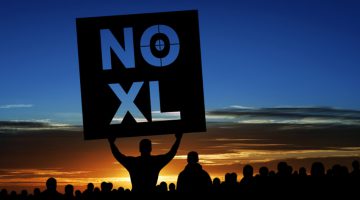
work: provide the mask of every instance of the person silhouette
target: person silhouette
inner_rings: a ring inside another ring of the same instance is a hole
[[[6,189],[2,189],[0,193],[0,199],[8,199],[8,191]]]
[[[41,197],[41,193],[40,188],[35,188],[33,191],[33,199],[36,200],[40,199]]]
[[[254,177],[253,175],[254,171],[252,166],[248,164],[243,167],[243,177],[240,182],[239,184],[242,191],[247,192],[253,192],[254,188]]]
[[[94,185],[93,183],[89,183],[87,184],[87,188],[83,193],[84,199],[94,199],[93,197],[94,189]]]
[[[66,185],[65,187],[64,200],[73,200],[75,199],[74,192],[74,186],[70,184]]]
[[[311,167],[311,176],[316,177],[321,177],[325,175],[325,168],[323,164],[324,163],[318,162],[314,162]]]
[[[174,183],[170,183],[169,186],[169,192],[174,193],[176,192],[176,187]]]
[[[175,134],[176,140],[168,153],[161,155],[152,156],[151,153],[152,149],[152,145],[151,140],[147,139],[140,140],[139,148],[141,155],[137,157],[133,157],[122,154],[116,146],[114,137],[110,137],[108,138],[111,149],[113,155],[119,163],[125,167],[129,172],[132,185],[132,192],[156,192],[156,185],[160,171],[164,167],[171,161],[176,154],[182,138],[182,133]]]
[[[202,166],[198,163],[199,159],[198,157],[198,153],[194,151],[192,151],[188,153],[187,157],[187,161],[188,163],[183,171],[179,174],[177,182],[177,191],[180,192],[209,192],[211,188],[212,184],[212,181],[209,175],[206,171],[202,169]]]
[[[221,180],[217,177],[215,177],[212,182],[211,191],[213,193],[220,193],[221,191]]]
[[[158,191],[156,192],[168,192],[168,187],[166,182],[162,181],[159,185]]]
[[[267,177],[269,174],[269,169],[267,167],[263,166],[264,167],[260,167],[259,171],[259,175],[262,177]]]
[[[55,178],[51,177],[46,182],[46,190],[41,193],[41,199],[46,200],[62,200],[63,198],[62,194],[60,194],[57,190],[57,182]]]

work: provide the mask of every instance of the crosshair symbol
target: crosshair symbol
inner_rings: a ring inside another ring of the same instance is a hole
[[[155,46],[158,51],[162,51],[164,49],[165,45],[164,41],[160,39],[158,41],[157,39]]]
[[[170,26],[160,24],[154,25],[145,30],[141,38],[140,44],[141,50],[144,60],[148,63],[153,66],[159,67],[163,67],[172,64],[177,58],[179,54],[180,50],[180,43],[179,38],[175,30],[170,27]]]

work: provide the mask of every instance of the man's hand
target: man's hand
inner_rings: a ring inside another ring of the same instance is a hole
[[[177,140],[180,140],[182,138],[183,134],[184,133],[176,133],[175,136]]]
[[[114,144],[114,143],[116,139],[117,138],[113,136],[109,136],[108,139],[108,140],[110,144]]]

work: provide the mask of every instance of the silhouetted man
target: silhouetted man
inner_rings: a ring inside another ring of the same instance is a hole
[[[94,193],[94,184],[92,183],[88,183],[87,188],[83,193],[84,199],[90,200],[88,199],[94,199],[93,195]]]
[[[57,191],[57,183],[56,179],[51,177],[46,182],[46,187],[47,189],[41,193],[41,199],[44,200],[62,200],[63,198],[61,194]]]
[[[239,185],[241,190],[245,192],[253,192],[254,182],[253,171],[253,167],[250,165],[248,164],[243,167],[243,177],[240,182]]]
[[[202,166],[197,162],[199,161],[198,154],[198,153],[193,151],[188,153],[187,160],[188,163],[183,171],[179,174],[177,182],[177,191],[182,192],[209,192],[211,188],[212,183],[211,179],[209,175],[206,171],[202,169]]]
[[[69,184],[65,186],[65,189],[64,200],[75,200],[74,191],[74,186],[70,184]]]
[[[176,154],[182,138],[182,133],[174,135],[176,136],[176,140],[169,152],[165,154],[161,155],[153,156],[151,155],[152,147],[151,141],[148,139],[142,139],[139,145],[141,156],[137,157],[126,156],[120,152],[114,143],[116,138],[109,138],[110,147],[112,152],[114,156],[129,172],[132,184],[132,192],[152,192],[156,190],[156,185],[158,178],[158,176],[162,168],[171,161]]]

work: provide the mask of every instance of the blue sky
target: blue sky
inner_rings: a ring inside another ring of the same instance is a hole
[[[47,119],[66,122],[81,119],[81,105],[77,50],[75,18],[88,17],[195,9],[199,10],[202,59],[206,109],[211,110],[234,105],[254,107],[295,106],[326,106],[360,110],[360,94],[358,90],[360,83],[360,1],[231,1],[144,1],[40,1],[1,1],[0,13],[0,120],[34,120]]]

